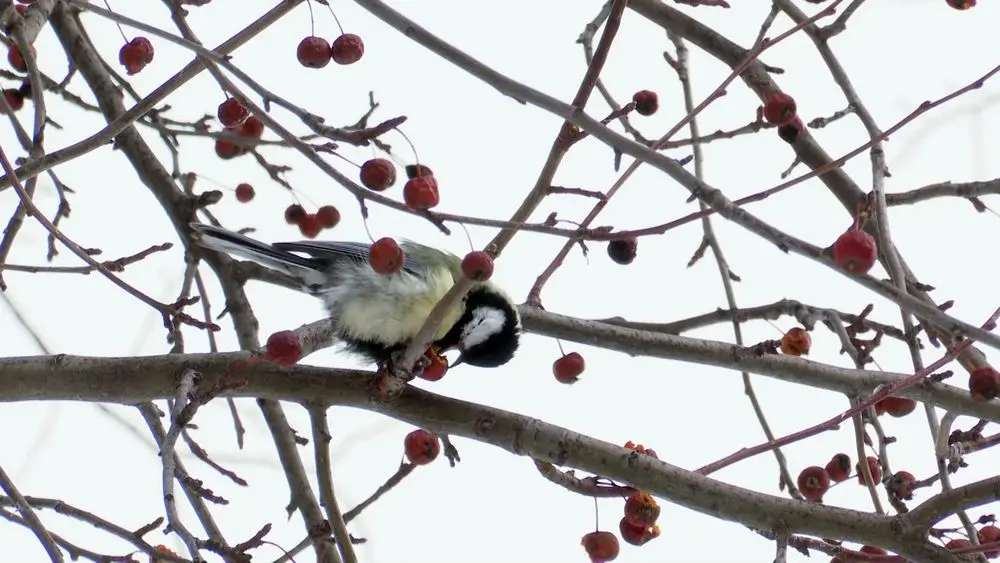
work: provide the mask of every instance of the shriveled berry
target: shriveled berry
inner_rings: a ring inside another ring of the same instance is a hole
[[[411,165],[406,165],[404,170],[408,179],[411,179],[419,177],[433,177],[434,175],[433,171],[428,166],[420,164],[413,164]]]
[[[245,203],[251,201],[255,195],[255,191],[252,185],[245,183],[240,183],[235,190],[235,195],[238,202]]]
[[[437,381],[441,379],[446,375],[449,365],[446,359],[438,354],[437,350],[433,346],[425,352],[425,357],[429,359],[430,363],[417,376],[428,381]]]
[[[321,207],[317,210],[316,215],[322,227],[329,229],[334,227],[340,222],[341,216],[339,210],[335,207],[331,205],[326,205]]]
[[[785,125],[791,123],[797,115],[797,109],[795,100],[789,95],[782,92],[774,92],[766,96],[763,111],[763,116],[769,122],[779,125]]]
[[[298,223],[300,233],[307,238],[312,239],[316,238],[322,230],[323,226],[318,216],[313,213],[306,213],[301,218]]]
[[[330,46],[330,54],[332,59],[337,63],[341,65],[347,65],[352,64],[361,59],[364,53],[364,44],[361,38],[355,34],[343,34],[335,39]]]
[[[980,401],[988,401],[993,399],[1000,395],[1000,374],[992,366],[985,366],[976,369],[970,374],[969,383],[969,389],[973,400]]]
[[[880,483],[881,477],[881,469],[877,458],[870,456],[866,458],[867,465],[872,478],[872,482],[876,485]],[[860,461],[855,467],[859,484],[866,485],[865,478],[861,468]]]
[[[298,60],[302,66],[309,68],[318,69],[327,66],[331,58],[330,45],[325,39],[315,36],[308,36],[301,40],[297,47],[296,54]]]
[[[629,522],[628,517],[624,517],[620,520],[619,527],[619,531],[622,539],[627,543],[634,546],[641,546],[660,535],[660,530],[659,526],[655,524],[649,527],[639,526],[635,526]]]
[[[405,204],[410,208],[416,210],[427,210],[437,206],[439,203],[439,196],[436,181],[433,181],[433,177],[418,177],[408,180],[404,186],[403,195]]]
[[[783,354],[795,356],[808,355],[811,345],[811,338],[808,332],[802,327],[793,327],[786,332],[782,337],[780,347]]]
[[[581,544],[590,558],[592,563],[605,563],[613,560],[619,555],[620,547],[617,537],[613,533],[605,531],[595,531],[584,535],[581,540]]]
[[[245,154],[245,150],[242,146],[230,141],[222,139],[216,139],[215,144],[215,152],[222,160],[228,160],[236,157]]]
[[[903,500],[911,500],[913,497],[913,486],[916,480],[912,473],[905,471],[898,471],[892,477],[887,484],[887,489],[895,498]]]
[[[396,170],[394,165],[390,160],[382,158],[374,158],[363,163],[360,169],[360,182],[367,188],[379,192],[384,191],[396,183]]]
[[[840,236],[833,245],[832,252],[834,261],[843,269],[849,273],[857,275],[866,274],[875,264],[878,254],[876,242],[873,237],[861,229],[851,228]]]
[[[951,7],[958,10],[967,10],[972,8],[977,5],[977,0],[946,0],[946,3]]]
[[[777,131],[779,138],[789,144],[794,144],[803,130],[804,130],[804,125],[800,118],[797,115],[791,122],[778,126]]]
[[[830,486],[830,477],[824,468],[816,466],[811,466],[802,470],[797,479],[797,486],[805,499],[814,502],[820,502]]]
[[[24,97],[18,89],[3,89],[2,92],[5,99],[11,110],[15,112],[23,108],[24,102]],[[0,113],[6,113],[6,109],[0,105]]]
[[[291,225],[298,225],[306,214],[305,208],[298,204],[293,204],[286,208],[284,215],[285,222]]]
[[[858,552],[862,553],[874,555],[883,555],[887,554],[886,550],[878,547],[866,545],[860,548]]]
[[[404,453],[409,462],[415,465],[425,465],[431,463],[440,454],[440,444],[438,436],[435,434],[423,429],[418,429],[409,433],[404,439]]]
[[[874,406],[877,414],[885,413],[897,418],[906,416],[914,411],[917,405],[915,400],[903,397],[889,396],[877,402]]]
[[[120,50],[119,55],[119,63],[126,68],[127,75],[135,75],[153,61],[154,55],[154,49],[152,44],[146,37],[139,36],[134,38],[123,46]]]
[[[618,264],[625,265],[631,264],[637,256],[637,237],[629,237],[622,239],[617,239],[610,241],[607,246],[607,252],[612,261]]]
[[[955,550],[962,549],[968,547],[972,545],[968,539],[962,538],[956,538],[946,543],[944,547],[949,550]]]
[[[374,271],[384,275],[389,275],[398,272],[403,266],[405,258],[404,252],[393,238],[387,237],[383,237],[371,245],[369,252],[368,261]]]
[[[1000,528],[994,525],[986,525],[978,531],[978,540],[980,544],[994,543],[1000,541]],[[997,558],[1000,554],[1000,549],[984,551],[983,554],[990,559]]]
[[[658,109],[658,97],[655,92],[648,90],[642,90],[635,93],[632,99],[635,104],[635,111],[641,115],[646,116],[653,115]]]
[[[572,352],[562,356],[553,363],[553,372],[555,379],[561,383],[570,384],[577,382],[579,376],[583,373],[585,366],[584,358],[578,352]]]
[[[660,507],[654,498],[647,492],[639,491],[629,496],[625,501],[624,510],[625,519],[631,524],[638,527],[647,528],[655,524],[659,516],[661,511]]]
[[[846,480],[850,477],[851,465],[850,458],[847,454],[839,453],[834,455],[824,468],[833,482],[841,482]]]
[[[251,114],[236,131],[241,135],[253,139],[261,139],[264,129],[263,122],[257,117]]]
[[[249,110],[245,107],[235,98],[228,98],[218,106],[217,115],[220,122],[224,127],[231,128],[238,127],[244,123],[250,115]]]
[[[267,357],[273,362],[280,365],[292,365],[296,363],[301,359],[302,355],[301,345],[298,336],[293,331],[287,330],[272,333],[267,339],[266,348]]]
[[[488,280],[492,275],[494,268],[493,258],[487,253],[483,251],[471,251],[463,259],[461,263],[461,270],[466,277],[472,280],[482,282]]]
[[[26,62],[18,44],[14,43],[11,43],[8,48],[8,53],[7,55],[9,63],[14,70],[24,73],[28,71]],[[30,49],[33,56],[37,57],[37,52],[33,46]]]

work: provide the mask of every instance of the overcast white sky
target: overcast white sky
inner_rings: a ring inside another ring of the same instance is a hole
[[[295,46],[310,30],[306,5],[235,54],[234,62],[269,88],[338,124],[352,124],[366,109],[369,89],[382,105],[376,118],[407,114],[406,132],[439,179],[443,211],[507,218],[532,186],[560,121],[540,110],[517,104],[411,42],[351,2],[332,2],[343,25],[366,40],[365,59],[351,67],[303,68],[294,61]],[[501,370],[459,368],[437,383],[416,383],[435,392],[523,413],[613,442],[637,441],[654,448],[668,462],[693,469],[762,440],[737,372],[631,357],[566,343],[587,358],[582,382],[570,388],[554,382],[549,366],[559,353],[555,341],[528,335],[517,358]],[[420,470],[351,524],[352,534],[369,538],[358,554],[365,563],[587,561],[578,539],[593,527],[593,503],[542,480],[528,459],[457,438],[463,461],[455,470],[442,460]],[[0,462],[25,494],[59,498],[131,529],[162,514],[158,458],[136,409],[111,405],[116,421],[93,405],[22,403],[0,407]],[[949,9],[942,0],[866,2],[832,46],[879,124],[886,129],[927,99],[938,98],[977,78],[996,64],[1000,7],[987,2],[965,13]],[[604,0],[457,2],[396,0],[392,6],[499,71],[564,100],[571,98],[586,67],[576,38]],[[643,239],[634,265],[616,266],[596,244],[588,261],[575,251],[547,286],[542,298],[547,310],[594,319],[616,315],[643,321],[673,321],[726,305],[716,267],[709,260],[684,268],[702,235],[694,222],[663,237]],[[11,274],[7,294],[54,352],[99,356],[150,355],[167,352],[158,315],[99,277]],[[954,316],[979,324],[996,306],[997,255],[988,244],[1000,234],[998,216],[976,213],[967,201],[938,200],[891,210],[893,233],[902,254],[939,300],[955,299]],[[189,470],[232,504],[214,511],[228,538],[242,542],[268,521],[275,527],[269,539],[289,548],[303,537],[299,516],[286,521],[287,487],[257,407],[249,400],[239,402],[248,433],[245,450],[237,450],[225,403],[215,402],[199,411],[196,436],[215,458],[251,482],[248,492],[192,459]],[[998,141],[1000,85],[995,81],[909,125],[886,144],[890,192],[936,183],[1000,177],[1000,162],[991,155]],[[106,147],[56,170],[76,192],[64,231],[84,247],[100,247],[109,260],[176,238],[163,214],[121,155]],[[875,318],[896,324],[898,311],[828,269],[781,252],[735,225],[713,222],[732,268],[744,280],[735,286],[740,305],[762,305],[784,297],[853,312],[875,302]],[[396,469],[408,425],[356,409],[331,411],[336,489],[344,508],[363,500]],[[620,101],[642,88],[660,92],[661,111],[633,121],[649,137],[658,137],[683,115],[682,91],[660,54],[669,44],[661,30],[627,11],[603,78]],[[641,548],[623,546],[620,561],[770,561],[774,547],[745,528],[663,503],[662,537]],[[280,217],[291,198],[250,159],[217,160],[210,141],[184,139],[182,166],[230,187],[250,181],[259,195],[245,206],[229,195],[212,210],[231,228],[254,226],[264,240],[299,240],[300,234]],[[773,186],[793,153],[775,134],[764,134],[705,146],[706,180],[734,199]],[[812,179],[750,209],[793,235],[825,247],[848,226],[850,219],[819,182]],[[797,36],[768,51],[763,60],[786,71],[776,80],[797,101],[804,121],[842,109],[846,104],[808,40]],[[636,229],[690,213],[687,192],[662,175],[643,168],[611,203],[598,223]],[[782,436],[830,417],[849,406],[841,396],[756,377],[755,386],[776,433]],[[270,161],[295,167],[288,178],[307,201],[341,207],[342,225],[323,236],[367,240],[354,199],[289,150],[264,150]],[[498,262],[495,277],[519,302],[562,244],[561,238],[521,233]],[[324,312],[310,297],[253,283],[248,289],[265,335],[318,319]],[[925,478],[935,470],[930,437],[922,412],[883,424],[901,443],[890,447],[892,466]],[[274,4],[217,1],[191,10],[190,22],[206,45],[216,45]],[[556,177],[558,184],[605,191],[615,179],[610,149],[589,139],[575,147]],[[368,224],[374,236],[402,236],[463,253],[469,248],[463,233],[447,238],[423,220],[374,207]],[[751,44],[770,3],[736,2],[731,10],[680,7],[744,46]],[[125,279],[164,301],[174,300],[182,273],[182,251],[178,247],[127,269]],[[752,121],[757,102],[739,82],[699,117],[703,132],[734,128]],[[47,128],[47,150],[62,148],[98,130],[104,121],[48,96],[50,116],[65,128]],[[793,473],[854,447],[853,430],[848,426],[785,449]],[[762,454],[716,474],[725,481],[780,496],[774,457]],[[197,119],[223,100],[207,73],[184,87],[170,100],[174,119]],[[155,38],[156,59],[131,83],[146,94],[190,60],[190,54]],[[123,544],[88,527],[42,512],[51,529],[95,551],[127,552]],[[0,537],[5,560],[32,563],[46,558],[31,532],[2,523]],[[866,141],[862,126],[850,116],[814,134],[837,157]],[[0,306],[0,356],[41,353],[5,306]],[[691,71],[699,101],[727,76],[729,69],[694,49]],[[12,264],[42,264],[45,256],[45,232],[30,220],[9,259]],[[115,65],[122,38],[110,23],[86,13],[82,18],[103,55]],[[546,200],[536,214],[579,219],[594,201],[560,195]],[[43,70],[59,79],[66,67],[57,39],[46,29],[36,43]],[[835,335],[820,329],[813,336],[814,360],[849,366]],[[866,490],[850,481],[827,494],[828,504],[871,510]],[[164,6],[113,2],[114,9],[172,30]],[[990,475],[1000,458],[989,452],[974,454],[956,484]],[[883,370],[910,371],[904,348],[889,344],[876,356]],[[616,531],[622,502],[600,501],[600,527]],[[869,161],[864,154],[846,166],[861,186],[870,185]],[[350,360],[329,349],[306,360],[317,365],[353,366]],[[326,7],[316,6],[317,32],[332,38],[338,31]],[[49,178],[42,177],[37,200],[52,212],[57,200]],[[767,323],[746,326],[749,343],[780,335]],[[286,410],[295,428],[308,432],[305,410],[290,403]],[[732,328],[720,324],[694,336],[730,341]],[[0,210],[6,218],[16,204],[11,190],[0,194]],[[205,338],[188,330],[188,351],[206,351]],[[587,113],[600,119],[608,109],[596,94]],[[370,157],[370,149],[345,148],[344,155],[358,162]],[[226,321],[219,344],[228,351],[237,346]],[[490,229],[469,229],[478,247],[494,236]],[[256,561],[274,560],[280,551],[266,546],[254,553]],[[286,111],[273,111],[293,131],[305,132]],[[5,126],[0,143],[14,154],[15,139]],[[176,539],[152,534],[147,539],[181,549]],[[168,156],[154,133],[142,131],[161,156]],[[331,159],[346,175],[357,176],[351,165]],[[792,25],[780,16],[771,36]],[[401,137],[386,138],[406,156]],[[77,264],[65,250],[56,263]],[[71,88],[83,95],[83,81],[76,76]],[[222,295],[211,283],[217,311]],[[30,124],[29,104],[20,118]],[[307,550],[296,561],[312,561]]]

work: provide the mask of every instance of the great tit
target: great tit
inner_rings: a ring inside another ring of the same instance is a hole
[[[350,351],[380,365],[387,363],[394,353],[405,348],[423,325],[432,309],[462,275],[460,258],[450,253],[409,241],[400,243],[405,255],[403,268],[394,274],[386,275],[375,272],[368,263],[369,244],[356,242],[308,241],[267,244],[225,229],[193,222],[191,226],[200,236],[200,246],[247,259],[294,277],[301,285],[301,290],[321,299],[328,310],[337,338]],[[434,346],[440,353],[458,348],[460,356],[451,366],[463,363],[479,367],[498,367],[510,361],[519,345],[521,322],[514,302],[497,286],[489,281],[476,284],[449,314],[434,338]]]

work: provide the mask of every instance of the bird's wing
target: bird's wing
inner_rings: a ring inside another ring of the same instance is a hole
[[[367,263],[371,244],[367,243],[340,241],[302,241],[300,242],[291,242],[275,243],[271,246],[284,251],[302,253],[320,261],[329,262],[347,259]],[[405,253],[403,268],[413,274],[423,274],[427,269],[426,265],[413,259],[410,255]]]

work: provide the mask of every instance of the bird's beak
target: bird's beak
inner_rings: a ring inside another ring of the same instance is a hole
[[[453,367],[460,365],[465,362],[464,356],[460,353],[458,357],[455,361],[450,363],[448,367],[450,371]]]

